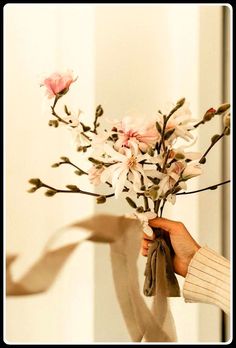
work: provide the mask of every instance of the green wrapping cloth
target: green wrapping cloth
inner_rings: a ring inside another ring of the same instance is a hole
[[[153,232],[156,233],[157,237],[153,242],[149,249],[145,271],[144,273],[145,277],[143,292],[145,296],[152,296],[157,295],[160,290],[165,296],[170,297],[180,297],[180,291],[178,282],[176,277],[174,271],[172,264],[171,255],[173,251],[169,240],[165,233],[159,229]]]

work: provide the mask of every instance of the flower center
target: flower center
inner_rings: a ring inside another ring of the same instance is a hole
[[[135,167],[137,163],[136,159],[134,155],[133,155],[129,158],[127,163],[129,168],[131,168]]]

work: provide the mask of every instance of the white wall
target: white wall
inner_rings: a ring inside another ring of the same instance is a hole
[[[119,214],[127,212],[129,206],[114,200],[105,206],[94,206],[90,197],[57,196],[51,199],[46,198],[39,192],[33,195],[26,193],[28,178],[39,176],[58,185],[64,185],[75,179],[69,168],[51,169],[50,164],[55,162],[62,155],[68,155],[77,160],[68,144],[69,136],[63,131],[51,129],[47,125],[47,117],[41,113],[41,102],[36,77],[39,72],[71,67],[78,71],[79,83],[72,88],[72,98],[78,100],[80,108],[92,111],[95,105],[102,104],[107,117],[121,117],[132,108],[148,117],[154,115],[165,101],[175,101],[184,95],[190,101],[193,115],[200,117],[207,107],[217,105],[221,100],[221,81],[219,77],[221,46],[221,8],[217,6],[181,5],[69,5],[9,5],[5,6],[6,116],[6,136],[7,158],[6,168],[7,208],[7,250],[24,254],[23,260],[16,265],[15,272],[19,272],[36,257],[47,239],[57,227],[93,212],[104,211]],[[109,261],[109,248],[105,245],[93,245],[87,243],[73,255],[53,288],[48,294],[27,298],[7,299],[6,322],[6,339],[11,342],[92,342],[121,342],[129,339],[114,292]],[[179,197],[176,206],[167,208],[164,216],[178,220],[182,220],[195,238],[220,251],[220,231],[217,218],[213,227],[202,206],[212,206],[214,216],[220,217],[220,206],[218,193],[214,190],[210,196]],[[171,300],[177,328],[179,342],[218,341],[220,319],[218,309],[196,304],[186,304],[182,298]],[[209,165],[207,177],[188,184],[190,190],[216,181],[212,179],[212,168],[220,171],[219,152],[215,152]],[[207,146],[208,139],[200,138],[195,148]],[[140,256],[140,278],[143,272],[145,260]],[[81,268],[86,256],[88,269]],[[210,313],[211,326],[206,312]],[[216,131],[220,124],[213,125]]]
[[[78,107],[89,112],[93,110],[94,87],[93,64],[94,51],[93,42],[94,9],[87,6],[73,7],[50,5],[20,5],[6,5],[4,18],[5,28],[5,92],[6,192],[6,250],[10,253],[18,253],[22,256],[13,267],[14,276],[19,277],[30,263],[37,258],[48,238],[59,228],[66,224],[93,213],[94,202],[87,196],[58,195],[52,198],[45,197],[42,191],[31,195],[25,191],[31,187],[27,182],[29,178],[38,177],[59,187],[63,187],[78,180],[71,167],[50,168],[51,164],[57,162],[62,155],[78,161],[78,153],[70,146],[70,135],[67,130],[50,128],[48,122],[50,115],[42,108],[43,100],[38,78],[41,73],[63,69],[72,68],[79,74],[79,80],[71,89],[71,95]],[[34,343],[45,342],[80,342],[93,340],[93,304],[94,282],[93,276],[94,264],[93,245],[88,243],[81,246],[69,260],[52,289],[46,294],[17,298],[8,298],[6,302],[6,327],[5,338],[9,343],[18,342]],[[86,268],[83,266],[86,257]]]

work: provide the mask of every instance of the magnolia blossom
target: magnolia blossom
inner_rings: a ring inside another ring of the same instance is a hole
[[[160,138],[160,134],[158,133],[154,122],[144,123],[140,121],[136,122],[130,117],[126,117],[116,124],[118,139],[115,143],[114,148],[120,152],[124,152],[123,148],[126,147],[130,148],[131,147],[137,148],[143,152],[147,152],[150,147],[153,147]]]
[[[101,182],[101,174],[103,173],[104,169],[104,167],[99,165],[94,165],[89,169],[88,173],[88,177],[89,179],[91,184],[95,185],[95,186],[100,184]]]
[[[137,210],[134,214],[135,217],[138,218],[141,223],[143,231],[143,232],[149,236],[151,236],[153,235],[153,231],[151,227],[149,225],[148,221],[155,218],[157,215],[156,213],[152,212],[148,212],[138,213]]]
[[[184,103],[182,107],[181,107],[171,115],[170,119],[167,121],[166,130],[166,131],[170,130],[175,129],[175,130],[168,140],[169,143],[174,142],[172,141],[179,137],[184,139],[185,140],[189,141],[189,140],[194,138],[190,131],[194,128],[192,123],[195,121],[192,118],[188,103]],[[157,118],[158,123],[163,127],[163,115],[160,113],[158,113]],[[171,106],[166,114],[167,116],[173,107],[174,106]]]
[[[186,163],[182,161],[177,161],[173,163],[172,163],[170,167],[166,169],[166,173],[163,173],[159,185],[158,183],[159,188],[158,193],[159,191],[159,195],[157,196],[163,196],[170,190],[171,190],[178,181],[179,180],[182,173],[186,166]]]
[[[127,180],[127,176],[129,175],[129,182],[132,181],[133,183],[133,187],[135,191],[142,185],[141,180],[141,175],[145,183],[149,182],[147,178],[140,162],[147,159],[147,155],[143,155],[138,153],[135,149],[132,150],[128,148],[125,149],[125,154],[120,153],[107,144],[104,144],[104,151],[109,157],[99,159],[105,161],[112,164],[105,168],[101,175],[101,182],[105,182],[110,179],[112,185],[115,190],[115,198],[117,198],[123,190],[124,187]]]
[[[73,77],[72,71],[68,71],[64,73],[60,73],[56,72],[49,76],[50,77],[45,78],[41,85],[46,87],[46,93],[49,99],[57,96],[60,94],[64,94],[67,93],[71,84],[71,83],[75,82],[77,78]]]
[[[200,164],[198,163],[194,163],[196,164],[191,164],[187,165],[182,174],[182,178],[185,180],[188,180],[194,177],[202,174],[202,169]]]

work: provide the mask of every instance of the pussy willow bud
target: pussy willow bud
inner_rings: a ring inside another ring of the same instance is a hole
[[[54,196],[57,192],[53,190],[47,190],[45,193],[46,196],[50,197]]]
[[[60,157],[63,161],[69,163],[70,161],[68,157],[61,156],[63,157]]]
[[[137,208],[136,211],[138,213],[143,213],[144,212],[144,208],[141,206]]]
[[[40,186],[41,188],[42,183],[40,179],[38,178],[33,178],[29,180],[29,183],[33,185],[34,185],[39,188]]]
[[[96,164],[101,164],[101,162],[91,157],[89,157],[88,160],[93,163]]]
[[[101,106],[102,105],[98,105],[96,109],[96,116],[99,117],[103,115],[103,110]]]
[[[80,176],[84,173],[80,170],[78,170],[74,171],[75,174]]]
[[[35,187],[30,188],[27,192],[32,193],[33,193],[39,188]]]
[[[59,167],[59,164],[57,163],[55,163],[50,166],[53,168]]]
[[[176,104],[177,105],[180,107],[184,104],[185,100],[185,98],[182,98],[178,100]]]
[[[104,196],[99,196],[96,198],[97,204],[101,204],[106,202],[106,197]]]
[[[162,133],[162,129],[159,123],[156,121],[156,127],[157,131],[161,134]]]
[[[221,105],[220,105],[216,112],[218,114],[224,113],[224,112],[230,108],[230,104],[229,103],[225,103]]]
[[[207,110],[203,118],[203,121],[209,121],[215,116],[216,110],[213,108],[209,108],[211,109]]]
[[[66,187],[70,190],[75,192],[79,192],[80,191],[78,187],[75,185],[66,185]]]
[[[230,135],[230,128],[226,127],[224,131],[224,135]]]
[[[126,197],[126,199],[129,205],[133,208],[137,208],[137,206],[135,202],[129,197]]]
[[[199,163],[201,164],[205,164],[206,162],[206,157],[204,157],[200,159]]]
[[[165,140],[169,139],[172,134],[174,133],[175,129],[174,128],[170,130],[169,130],[165,133],[164,138]]]
[[[225,115],[224,114],[223,122],[224,126],[230,128],[230,114],[229,113]]]
[[[212,144],[214,144],[219,140],[220,136],[221,135],[215,134],[211,139]]]
[[[150,147],[149,146],[147,153],[148,151],[148,153],[152,158],[154,155],[154,150]]]
[[[180,160],[185,158],[184,154],[180,153],[176,153],[174,158],[178,160]]]

